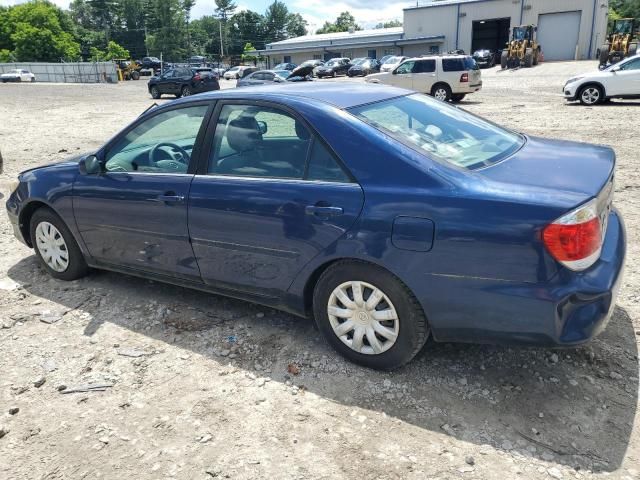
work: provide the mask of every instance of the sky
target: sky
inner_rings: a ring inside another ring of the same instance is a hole
[[[283,0],[291,12],[301,14],[309,24],[308,29],[311,33],[321,27],[325,21],[333,21],[342,11],[349,11],[355,17],[358,24],[365,28],[372,28],[378,23],[396,19],[402,20],[403,13],[402,8],[416,3],[409,0],[339,0],[335,1],[325,0]],[[237,0],[237,12],[246,9],[252,10],[263,14],[272,0]],[[197,0],[192,12],[192,18],[198,18],[204,15],[214,14],[215,2],[211,0]],[[0,5],[13,5],[26,0],[0,0]],[[68,7],[70,0],[49,0],[64,8]]]

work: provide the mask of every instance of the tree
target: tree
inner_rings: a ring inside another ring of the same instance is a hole
[[[325,33],[344,32],[352,30],[361,30],[360,26],[356,24],[355,19],[348,11],[344,11],[337,18],[335,22],[333,23],[327,21],[316,33],[320,34]]]
[[[159,56],[162,53],[166,59],[176,61],[184,58],[187,51],[186,44],[186,15],[181,0],[148,0],[148,5],[147,9],[148,13],[147,23],[148,27],[147,43],[147,47],[151,55]]]
[[[257,62],[258,57],[255,54],[251,53],[256,50],[253,45],[249,42],[244,45],[242,56],[241,56],[243,63],[250,62],[254,63],[254,66]]]
[[[290,14],[287,20],[287,33],[288,37],[292,37],[303,36],[307,34],[307,28],[308,22],[298,13]]]
[[[402,27],[403,23],[400,21],[396,19],[394,19],[394,20],[386,22],[382,22],[378,23],[375,27],[377,29],[385,28]]]
[[[612,10],[620,16],[620,18],[633,18],[640,19],[640,0],[610,0],[609,3],[610,11]]]
[[[204,16],[190,22],[190,31],[191,49],[194,54],[209,56],[219,55],[220,51],[219,31],[221,20],[213,16]]]
[[[265,30],[265,35],[269,43],[283,40],[288,38],[287,31],[287,24],[289,16],[289,12],[288,9],[284,3],[278,0],[275,0],[267,9],[264,16]]]
[[[250,43],[258,49],[263,49],[265,44],[265,34],[264,30],[265,18],[261,15],[253,11],[245,10],[234,15],[229,19],[228,24],[230,36],[227,48],[230,54],[235,55],[242,54],[246,43]]]
[[[33,0],[10,8],[0,10],[0,49],[6,50],[19,61],[59,61],[60,59],[75,60],[79,58],[80,46],[76,41],[73,22],[67,13],[49,2],[41,0]]]
[[[217,15],[226,21],[229,16],[231,16],[237,7],[233,0],[215,0],[216,7],[217,7],[215,11]]]

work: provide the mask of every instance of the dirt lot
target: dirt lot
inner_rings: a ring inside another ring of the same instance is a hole
[[[625,278],[613,319],[604,333],[589,345],[573,350],[520,349],[492,346],[430,343],[409,366],[388,375],[351,365],[333,353],[308,322],[266,308],[116,274],[100,272],[70,284],[50,279],[38,266],[32,252],[13,239],[6,216],[0,213],[0,479],[160,478],[305,479],[453,479],[640,478],[640,423],[638,419],[638,342],[640,338],[639,250],[640,202],[637,125],[640,103],[618,102],[593,108],[565,104],[559,94],[566,77],[595,67],[594,62],[544,64],[529,70],[483,72],[485,88],[462,103],[462,107],[529,134],[613,145],[618,155],[616,201],[627,222],[629,249]],[[116,85],[0,85],[0,147],[6,164],[0,187],[6,197],[9,180],[25,168],[60,160],[72,153],[97,147],[152,103],[141,81]],[[106,385],[102,391],[65,393],[90,382]]]

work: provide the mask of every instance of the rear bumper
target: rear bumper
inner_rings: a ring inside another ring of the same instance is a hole
[[[458,94],[465,93],[463,94],[473,93],[481,90],[482,86],[482,81],[471,84],[466,82],[464,83],[460,83],[457,88],[454,88],[453,91],[454,94]]]
[[[619,213],[612,209],[600,259],[591,267],[583,272],[573,272],[563,269],[550,282],[543,284],[526,284],[477,278],[442,276],[425,282],[432,289],[424,298],[425,310],[430,321],[434,337],[437,341],[454,341],[562,346],[578,345],[589,341],[604,329],[614,310],[616,297],[621,283],[626,251],[626,241],[624,225]]]

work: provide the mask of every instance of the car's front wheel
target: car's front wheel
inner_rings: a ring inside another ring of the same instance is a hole
[[[30,220],[30,238],[36,254],[41,263],[51,276],[63,280],[75,280],[88,274],[89,268],[77,243],[68,228],[56,213],[45,206],[35,211]]]
[[[159,99],[161,96],[161,94],[159,90],[156,86],[153,86],[150,91],[151,95],[153,99]]]
[[[579,97],[580,102],[584,105],[596,105],[604,100],[604,93],[601,87],[594,85],[587,85],[580,90]]]
[[[321,276],[314,289],[313,304],[314,314],[318,327],[330,344],[340,353],[351,361],[370,368],[389,370],[399,367],[410,361],[424,345],[429,333],[427,321],[419,303],[410,290],[396,277],[382,268],[360,261],[339,261],[328,268]]]

